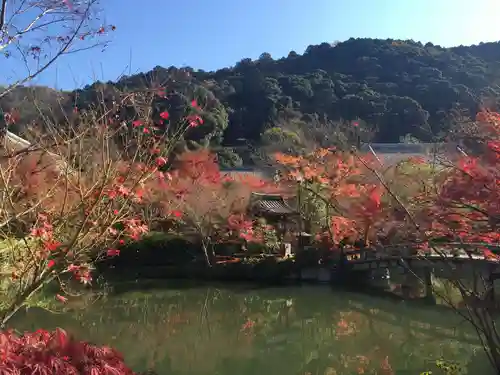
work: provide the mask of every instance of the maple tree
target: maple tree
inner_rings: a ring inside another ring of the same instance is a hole
[[[376,162],[358,154],[325,149],[320,149],[312,153],[300,156],[291,156],[278,153],[275,157],[278,164],[286,168],[286,178],[296,182],[306,197],[305,202],[314,201],[311,209],[329,222],[322,225],[328,229],[323,233],[330,234],[332,244],[339,244],[345,237],[355,237],[366,245],[375,244],[396,225],[409,221],[404,212],[408,213],[421,230],[420,241],[427,241],[432,238],[445,237],[450,241],[497,243],[500,239],[498,228],[499,216],[499,178],[498,155],[499,151],[498,138],[499,116],[488,112],[483,112],[478,115],[478,120],[483,123],[488,139],[483,142],[483,152],[476,156],[462,156],[455,163],[443,165],[430,188],[424,183],[422,189],[415,189],[404,203],[409,202],[411,206],[399,207],[402,203],[397,191],[392,191],[392,185],[385,179]],[[417,158],[411,158],[403,162],[418,165],[425,162]],[[416,176],[397,174],[395,178],[405,181]],[[491,256],[488,250],[484,249],[486,255]]]
[[[436,240],[452,243],[454,248],[470,256],[481,255],[492,262],[498,262],[499,258],[495,252],[500,246],[500,233],[499,229],[500,207],[500,114],[484,110],[476,116],[476,126],[479,130],[475,137],[474,148],[460,155],[444,165],[432,194],[417,197],[417,202],[421,203],[422,210],[416,217],[421,237],[428,242],[428,249],[440,253]],[[498,372],[500,371],[500,336],[495,324],[495,309],[493,285],[489,277],[474,272],[473,277],[479,279],[479,283],[475,280],[470,286],[462,281],[459,274],[450,281],[463,297],[462,306],[466,308],[459,312],[477,331],[492,367]],[[472,248],[466,244],[475,244]]]
[[[79,120],[56,129],[52,128],[49,139],[43,138],[26,147],[9,143],[0,156],[0,188],[3,198],[0,204],[0,235],[4,242],[0,252],[2,259],[2,293],[4,297],[1,302],[0,321],[1,327],[43,287],[53,281],[58,281],[62,291],[55,297],[64,303],[68,297],[67,281],[75,279],[87,285],[92,281],[92,271],[94,263],[104,258],[120,255],[119,247],[130,241],[137,241],[149,230],[144,213],[148,208],[145,188],[148,181],[166,175],[160,170],[174,146],[193,125],[191,119],[184,119],[178,128],[183,130],[171,138],[167,132],[158,137],[143,130],[155,128],[155,119],[147,109],[137,108],[137,113],[143,116],[127,123],[115,121],[111,109],[103,116],[90,111],[78,111]],[[120,104],[129,106],[153,101],[157,93],[125,93]],[[129,147],[121,147],[123,139],[129,139]],[[136,126],[140,120],[142,127]]]
[[[445,236],[453,241],[493,243],[500,243],[500,233],[499,229],[500,217],[500,114],[488,112],[480,112],[477,117],[477,121],[483,130],[483,139],[480,146],[482,150],[474,155],[463,155],[454,163],[443,174],[434,202],[425,212],[433,218],[428,230],[432,236]],[[488,256],[492,255],[485,249]]]
[[[500,241],[500,114],[482,110],[477,116],[475,125],[477,129],[472,142],[470,138],[464,144],[474,145],[468,153],[451,154],[439,160],[439,167],[432,167],[432,174],[420,167],[428,162],[420,158],[411,157],[392,168],[396,182],[388,180],[388,173],[375,162],[356,152],[347,153],[321,149],[309,154],[298,156],[277,154],[276,159],[279,165],[285,168],[286,178],[296,183],[302,196],[306,209],[301,211],[307,221],[312,219],[308,211],[312,211],[323,220],[313,231],[332,249],[343,249],[347,243],[365,247],[381,244],[399,245],[403,242],[414,244],[422,256],[430,252],[445,257],[445,263],[454,275],[451,281],[462,296],[465,312],[456,310],[476,328],[492,366],[500,370],[500,338],[493,320],[495,305],[491,300],[492,290],[490,281],[481,276],[483,287],[468,286],[454,270],[453,261],[446,257],[451,253],[461,252],[470,255],[481,255],[492,261],[499,261],[493,250],[498,249]],[[403,172],[403,168],[412,168],[419,173]]]
[[[495,324],[496,306],[490,271],[473,270],[470,275],[474,280],[471,284],[464,281],[463,271],[457,271],[449,254],[460,255],[473,259],[478,256],[495,263],[499,262],[498,250],[500,246],[499,220],[500,216],[500,117],[498,113],[483,110],[477,114],[475,121],[455,137],[461,146],[461,152],[448,152],[441,157],[430,178],[424,174],[419,189],[415,189],[405,205],[401,200],[394,200],[392,210],[400,209],[405,214],[401,217],[392,216],[396,220],[410,222],[413,230],[411,240],[416,241],[421,255],[431,253],[442,257],[451,276],[450,283],[458,291],[462,298],[459,310],[449,297],[435,291],[442,299],[475,328],[490,362],[495,371],[500,371],[500,337]],[[421,176],[409,175],[405,177],[400,175],[406,183]],[[416,159],[409,161],[417,169],[424,161]],[[388,192],[395,196],[399,193],[388,188]],[[388,187],[383,178],[379,175],[379,179]]]
[[[273,191],[273,186],[269,183],[250,176],[245,178],[229,176],[221,172],[214,155],[206,148],[192,151],[186,151],[177,157],[173,167],[168,173],[168,181],[152,182],[148,188],[150,202],[158,202],[159,220],[172,222],[169,232],[180,234],[186,238],[190,237],[200,244],[204,254],[206,263],[211,266],[216,260],[214,244],[231,241],[262,241],[262,233],[258,224],[247,212],[250,194],[256,191]]]
[[[498,250],[500,246],[499,220],[500,214],[500,114],[484,110],[478,113],[474,122],[468,122],[468,126],[454,137],[460,146],[460,152],[446,152],[437,159],[437,165],[432,167],[432,173],[426,173],[422,165],[429,163],[416,157],[406,161],[418,174],[400,173],[396,176],[403,189],[410,193],[406,200],[398,199],[401,192],[394,189],[382,175],[376,174],[378,179],[393,198],[391,210],[400,215],[392,215],[395,225],[410,224],[411,232],[406,232],[405,240],[409,242],[414,241],[420,255],[425,256],[430,253],[442,257],[443,263],[451,276],[449,281],[453,287],[461,295],[462,300],[457,306],[450,297],[435,290],[433,291],[475,328],[492,368],[500,372],[500,336],[495,324],[497,306],[494,300],[494,291],[490,275],[478,270],[471,270],[472,284],[464,281],[464,271],[456,269],[453,259],[449,255],[462,255],[472,260],[478,256],[493,262],[499,262]],[[413,184],[412,190],[407,188]]]
[[[368,158],[358,159],[351,152],[339,151],[332,149],[319,149],[311,153],[300,156],[292,156],[276,153],[275,158],[279,165],[285,169],[285,179],[297,184],[302,206],[301,211],[311,230],[315,233],[318,240],[323,240],[331,249],[337,249],[347,244],[362,243],[367,246],[372,242],[377,240],[381,230],[380,225],[387,218],[386,204],[382,200],[384,191],[374,179],[367,177],[369,171],[364,167],[374,162]]]

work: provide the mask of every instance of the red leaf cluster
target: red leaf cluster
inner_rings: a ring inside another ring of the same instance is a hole
[[[287,179],[295,182],[318,205],[324,204],[328,212],[323,214],[326,224],[316,230],[318,240],[328,238],[331,247],[336,248],[347,239],[366,245],[376,242],[386,242],[392,240],[414,240],[420,243],[443,237],[452,242],[477,242],[493,244],[500,244],[500,114],[484,111],[477,114],[477,120],[482,137],[476,137],[477,147],[468,155],[453,156],[454,164],[444,163],[432,186],[426,185],[407,198],[410,203],[408,207],[397,198],[398,193],[385,183],[380,171],[363,157],[350,153],[321,149],[309,154],[300,156],[276,155],[277,163],[287,170]],[[413,164],[424,164],[424,160],[413,157],[406,162]],[[484,250],[485,255],[489,256],[491,252]],[[419,177],[412,175],[407,178]]]
[[[0,332],[0,374],[33,375],[127,375],[134,375],[133,371],[125,365],[123,358],[116,350],[105,346],[99,347],[86,342],[74,340],[63,330],[57,329],[52,332],[41,330],[31,333],[26,333],[19,336],[10,331]]]
[[[172,168],[167,175],[158,176],[158,181],[149,180],[145,189],[148,193],[147,200],[153,204],[158,204],[160,216],[168,220],[177,232],[209,238],[213,242],[233,240],[258,241],[259,235],[255,229],[256,224],[252,218],[248,217],[247,212],[250,197],[252,192],[273,192],[278,188],[272,181],[266,181],[252,174],[225,173],[220,170],[215,155],[205,148],[194,151],[187,151],[177,156]]]
[[[434,236],[443,236],[455,241],[496,243],[500,243],[500,114],[484,111],[478,114],[477,119],[483,131],[483,146],[480,152],[473,156],[462,156],[453,167],[445,175],[439,189],[437,196],[425,211],[426,222],[428,229],[428,234]]]
[[[371,164],[368,159],[357,158],[351,153],[341,152],[331,149],[319,149],[314,152],[299,157],[280,154],[275,155],[276,161],[287,170],[286,175],[287,179],[298,183],[303,191],[314,199],[316,205],[326,205],[330,214],[325,215],[328,222],[321,228],[316,228],[316,238],[331,248],[337,248],[339,243],[349,239],[349,243],[361,239],[367,243],[375,225],[382,220],[386,208],[382,202],[383,189],[367,177],[366,165]]]

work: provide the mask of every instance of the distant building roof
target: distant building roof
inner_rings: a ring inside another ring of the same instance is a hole
[[[376,152],[385,153],[392,153],[415,154],[425,154],[432,153],[436,148],[440,146],[439,144],[429,143],[417,143],[413,144],[405,143],[372,143],[370,144],[365,144],[361,146],[361,151],[369,151],[370,147]]]
[[[264,171],[252,168],[235,168],[227,169],[221,168],[220,171],[223,176],[227,176],[232,178],[236,180],[241,178],[252,177],[259,178],[264,180],[269,178],[268,174]]]
[[[28,150],[32,146],[31,143],[24,139],[9,131],[6,131],[2,146],[5,148],[15,150],[17,151],[25,149]],[[45,154],[53,158],[56,166],[61,172],[66,170],[73,171],[73,168],[69,166],[65,158],[60,155],[41,149],[36,151],[40,155]],[[36,149],[34,147],[33,151]]]
[[[250,209],[266,214],[283,215],[291,215],[299,213],[287,204],[282,195],[274,194],[268,194],[252,193],[250,200]]]
[[[387,166],[394,165],[413,157],[422,158],[429,163],[436,163],[445,159],[450,155],[450,153],[456,152],[456,144],[440,143],[418,143],[414,144],[396,143],[373,143],[371,144],[365,144],[361,146],[360,151],[365,152],[372,153],[379,159],[381,163]]]

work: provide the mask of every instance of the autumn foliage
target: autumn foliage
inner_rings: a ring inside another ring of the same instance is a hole
[[[275,192],[279,189],[272,182],[253,176],[235,176],[220,170],[215,155],[205,148],[191,151],[186,151],[178,155],[171,169],[148,183],[147,188],[149,202],[158,209],[152,220],[154,227],[184,236],[200,243],[210,265],[215,257],[213,250],[213,245],[226,241],[262,241],[256,220],[248,214],[249,199],[252,192]]]
[[[105,346],[100,347],[81,341],[74,340],[63,330],[57,329],[52,332],[41,330],[35,332],[18,335],[10,331],[0,332],[0,374],[34,375],[32,374],[46,375],[108,375],[112,374],[133,375],[133,371],[126,366],[120,353],[113,349]]]
[[[220,170],[215,156],[208,149],[188,150],[175,156],[172,152],[181,141],[184,133],[204,123],[196,113],[188,115],[179,126],[170,127],[169,111],[152,112],[138,108],[136,118],[130,121],[118,121],[109,113],[105,116],[75,111],[80,120],[66,133],[53,133],[53,144],[40,141],[36,150],[7,148],[0,161],[0,186],[4,198],[0,205],[0,234],[9,243],[0,250],[2,261],[2,292],[5,297],[1,307],[0,324],[4,325],[33,295],[49,282],[59,281],[62,288],[56,298],[63,303],[67,300],[61,280],[66,276],[85,284],[91,283],[95,260],[120,255],[121,246],[132,241],[137,241],[150,230],[173,233],[199,242],[209,266],[218,261],[214,245],[230,241],[262,243],[272,227],[258,222],[248,210],[252,193],[296,193],[300,196],[298,208],[318,241],[333,250],[394,243],[410,239],[424,248],[438,238],[453,242],[479,242],[491,244],[499,243],[500,201],[500,115],[483,111],[476,119],[484,130],[476,154],[462,155],[443,165],[429,187],[429,181],[405,201],[399,197],[375,159],[353,152],[322,149],[301,156],[275,155],[282,177],[278,183],[251,175],[237,176]],[[19,337],[7,332],[1,335],[2,345],[14,353],[5,358],[15,363],[26,363],[25,367],[67,373],[81,368],[84,355],[96,357],[94,365],[91,359],[85,359],[92,374],[112,372],[111,368],[125,366],[114,351],[71,342],[61,330],[54,333],[39,332]],[[61,358],[36,352],[40,347],[63,354]],[[129,106],[136,105],[138,98],[126,97]],[[493,258],[491,251],[484,248],[484,254]],[[152,100],[159,94],[155,92],[148,98]],[[65,357],[78,361],[70,364]],[[426,162],[413,159],[412,163]]]
[[[477,117],[477,121],[482,131],[482,136],[479,142],[480,152],[475,151],[476,155],[462,156],[457,163],[449,167],[443,177],[436,195],[431,205],[427,206],[425,213],[429,218],[427,229],[430,236],[444,236],[454,241],[473,242],[480,242],[492,244],[500,242],[500,114],[488,112],[480,112]]]
[[[4,298],[0,303],[0,326],[4,324],[34,294],[50,281],[57,281],[62,285],[62,280],[69,277],[85,284],[91,284],[93,264],[100,259],[120,254],[120,246],[132,241],[138,241],[149,229],[146,220],[150,202],[145,199],[147,182],[165,175],[160,171],[173,147],[187,131],[201,123],[201,119],[185,118],[176,125],[176,134],[169,133],[168,112],[152,113],[149,109],[157,93],[146,93],[125,94],[121,104],[137,113],[136,119],[126,122],[116,120],[112,110],[103,115],[91,110],[76,112],[77,118],[59,129],[52,129],[49,137],[42,138],[27,147],[9,141],[0,158],[0,187],[3,197],[0,207],[0,235],[3,240],[0,250],[1,264],[1,287]],[[66,297],[61,293],[58,299],[64,301]],[[158,128],[159,118],[164,129]]]
[[[432,180],[421,181],[421,186],[405,199],[399,197],[402,191],[393,191],[393,184],[384,177],[384,171],[376,161],[354,152],[340,152],[330,149],[321,149],[303,156],[276,155],[276,160],[285,172],[285,178],[296,182],[306,194],[308,200],[314,200],[318,206],[323,205],[323,221],[316,226],[318,237],[327,238],[330,247],[335,248],[348,243],[362,245],[388,244],[406,241],[417,241],[421,246],[436,239],[444,239],[450,242],[470,242],[499,243],[500,191],[500,115],[485,111],[478,114],[477,123],[482,130],[482,138],[476,140],[479,144],[474,155],[450,155],[435,173]],[[418,175],[396,175],[401,186],[410,184]],[[425,164],[425,159],[412,157],[404,163]],[[487,256],[492,255],[485,249]]]
[[[299,184],[306,197],[305,202],[312,201],[312,209],[322,208],[321,218],[317,220],[314,231],[317,235],[317,238],[326,240],[330,247],[336,248],[342,243],[348,243],[353,244],[361,239],[367,245],[372,241],[376,240],[375,231],[385,218],[385,205],[382,201],[384,191],[378,183],[370,175],[367,166],[375,162],[366,157],[360,158],[351,153],[342,152],[331,149],[320,149],[312,153],[298,157],[279,154],[275,155],[276,161],[284,168],[285,179],[294,181]]]
[[[388,168],[354,151],[348,153],[322,149],[310,154],[300,156],[276,155],[276,159],[283,171],[286,179],[296,182],[304,202],[301,211],[310,223],[322,244],[333,250],[345,250],[353,247],[376,248],[380,245],[393,245],[398,256],[406,256],[400,251],[408,245],[412,247],[415,255],[445,255],[451,262],[445,262],[447,272],[452,275],[450,282],[463,298],[464,312],[459,312],[462,317],[473,325],[481,340],[485,352],[493,368],[498,372],[500,368],[499,334],[495,325],[498,309],[494,301],[494,289],[489,280],[473,268],[474,282],[470,286],[462,280],[466,272],[458,271],[449,255],[478,255],[495,262],[499,261],[498,249],[500,245],[500,114],[482,110],[477,116],[475,123],[478,131],[472,134],[464,133],[457,137],[459,146],[455,152],[448,150],[432,163],[424,157],[412,157]],[[440,294],[442,298],[454,307],[447,297]],[[347,331],[350,327],[342,322],[342,327]],[[385,368],[391,374],[390,365]]]

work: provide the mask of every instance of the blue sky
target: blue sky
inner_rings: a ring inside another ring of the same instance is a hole
[[[71,89],[83,86],[98,79],[102,81],[114,80],[121,75],[149,70],[155,66],[189,66],[206,70],[213,70],[234,64],[245,57],[256,58],[263,52],[269,52],[275,59],[287,54],[291,49],[302,54],[308,45],[360,37],[411,39],[448,46],[500,40],[500,28],[497,21],[500,16],[500,0],[257,0],[102,0],[104,14],[107,22],[116,25],[116,31],[110,35],[110,46],[103,52],[95,49],[64,57],[34,82],[62,89]],[[12,59],[7,63],[1,59],[3,81],[8,81],[7,74],[20,76],[23,68]]]

